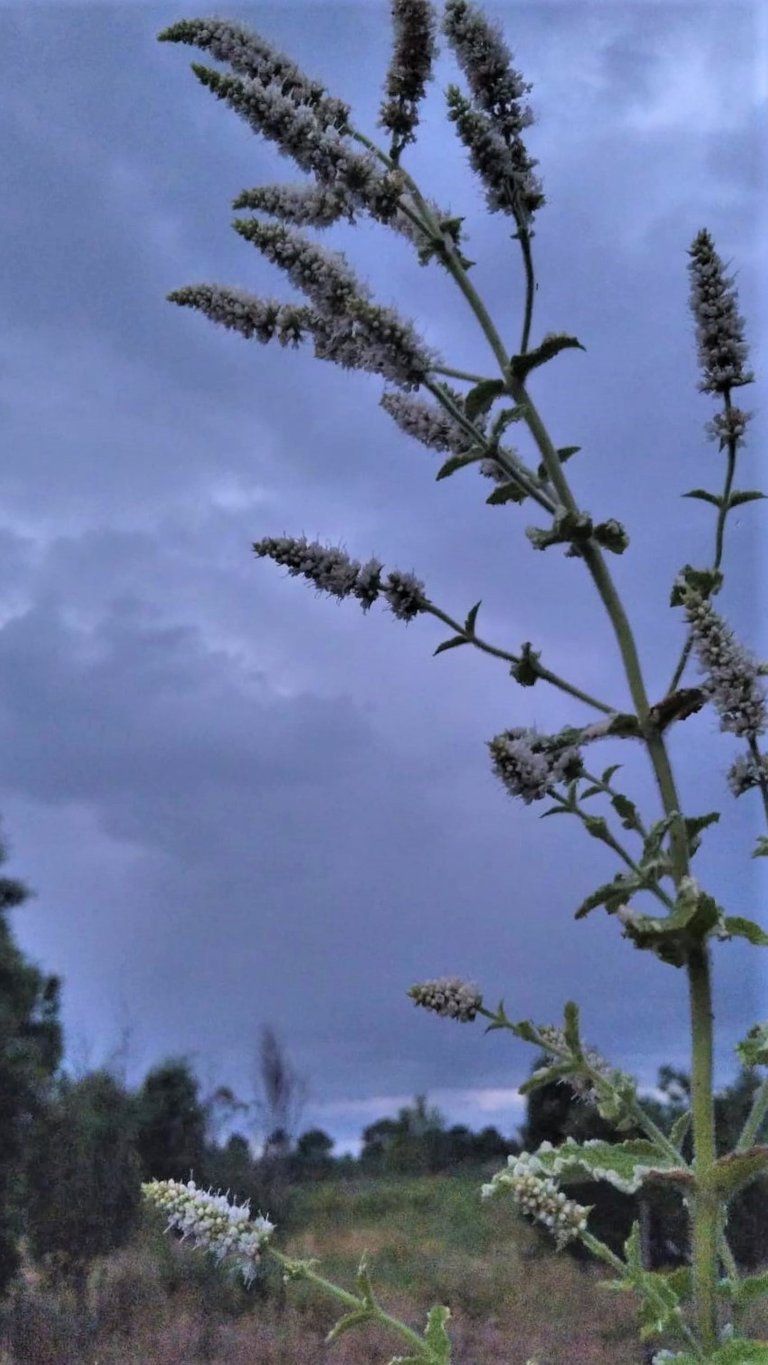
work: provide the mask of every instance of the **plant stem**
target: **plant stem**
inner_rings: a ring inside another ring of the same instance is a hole
[[[766,1077],[754,1095],[751,1108],[740,1137],[736,1145],[735,1151],[744,1150],[752,1146],[756,1140],[763,1122],[768,1111],[768,1077]]]
[[[497,657],[505,659],[516,665],[521,661],[519,657],[489,644],[474,634],[468,635],[462,625],[440,609],[427,599],[424,599],[423,610],[433,615],[444,622],[478,648]],[[570,695],[607,715],[615,715],[617,709],[599,700],[537,663],[536,666],[537,676]]]
[[[693,1201],[692,1267],[697,1323],[701,1346],[706,1350],[714,1350],[717,1343],[716,1253],[720,1220],[720,1201],[712,1186],[712,1171],[716,1158],[712,1086],[713,1065],[712,1006],[708,945],[704,942],[690,949],[688,959],[692,1032],[692,1110],[695,1156],[694,1160],[695,1186]]]

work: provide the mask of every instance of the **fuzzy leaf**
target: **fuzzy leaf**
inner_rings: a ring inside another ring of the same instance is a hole
[[[433,653],[433,657],[444,651],[469,643],[463,636],[457,635],[439,645]]]
[[[509,368],[513,374],[518,380],[523,381],[531,370],[547,362],[565,348],[578,348],[586,351],[585,347],[575,338],[565,334],[558,334],[550,333],[545,336],[542,342],[538,347],[524,355],[514,355],[510,357]]]
[[[360,1261],[356,1277],[356,1284],[366,1308],[375,1308],[375,1301],[367,1265],[367,1253],[364,1252]]]
[[[764,836],[759,836],[755,849],[752,854],[753,858],[760,856],[768,856],[768,837]]]
[[[476,446],[464,454],[451,456],[441,467],[436,476],[436,481],[440,481],[460,469],[478,461],[484,457],[485,453],[483,448]]]
[[[735,491],[730,494],[728,505],[729,509],[742,504],[755,500],[764,499],[767,495],[759,491]]]
[[[496,444],[502,433],[510,423],[521,420],[525,415],[526,409],[526,405],[519,405],[512,408],[507,408],[502,410],[495,419],[490,433],[489,438],[492,443]]]
[[[643,1268],[641,1255],[639,1223],[635,1222],[624,1247],[627,1263],[620,1278],[613,1281],[601,1281],[600,1286],[613,1290],[634,1292],[640,1300],[639,1317],[641,1326],[640,1335],[642,1340],[678,1330],[682,1319],[679,1295],[667,1276],[662,1273],[648,1271]]]
[[[761,1175],[768,1169],[768,1145],[756,1145],[745,1150],[731,1152],[716,1161],[713,1170],[713,1178],[719,1196],[727,1201]]]
[[[581,1050],[579,1023],[579,1007],[574,1001],[567,1001],[564,1008],[564,1031],[565,1039],[572,1052],[579,1054]]]
[[[358,1326],[371,1321],[374,1316],[374,1310],[370,1308],[362,1308],[351,1311],[343,1316],[335,1325],[327,1335],[325,1339],[326,1344],[330,1344],[335,1341],[346,1332]]]
[[[768,1294],[768,1271],[752,1276],[747,1276],[737,1282],[728,1278],[719,1281],[718,1289],[722,1296],[729,1301],[741,1306],[751,1303]]]
[[[684,719],[702,709],[705,699],[703,691],[699,688],[684,688],[671,693],[650,708],[649,717],[659,731],[663,732],[672,722]]]
[[[586,898],[575,913],[574,918],[579,919],[584,918],[591,910],[603,905],[609,914],[616,913],[634,891],[641,889],[643,884],[640,878],[634,873],[625,874],[620,872],[614,878],[612,882],[604,884],[599,887]]]
[[[593,535],[599,545],[615,554],[622,554],[629,545],[629,536],[622,524],[612,518],[604,522],[595,525]]]
[[[608,784],[614,773],[623,765],[621,764],[615,764],[605,769],[602,775],[601,780],[604,784]]]
[[[673,1124],[670,1133],[670,1140],[674,1146],[680,1149],[691,1123],[692,1115],[690,1110],[678,1117]]]
[[[768,934],[752,920],[736,916],[724,918],[724,926],[730,936],[743,937],[755,946],[768,946]]]
[[[518,1095],[527,1095],[534,1090],[557,1080],[573,1075],[574,1066],[571,1060],[564,1060],[555,1062],[536,1069],[518,1088]]]
[[[485,500],[486,504],[491,505],[502,505],[510,501],[520,504],[525,501],[527,494],[517,483],[509,482],[497,486]]]
[[[753,1025],[746,1037],[736,1045],[736,1051],[745,1067],[753,1067],[759,1065],[768,1066],[768,1022]]]
[[[470,610],[464,624],[464,631],[469,634],[474,634],[474,628],[477,615],[482,600],[481,598]]]
[[[477,416],[488,412],[496,398],[505,392],[505,385],[502,379],[486,379],[479,383],[467,393],[464,399],[464,410],[468,419],[473,420]]]
[[[593,837],[611,845],[611,837],[607,823],[603,817],[591,816],[583,817],[583,822],[588,833]]]
[[[627,1194],[635,1193],[647,1178],[655,1178],[688,1185],[693,1181],[693,1172],[659,1153],[654,1143],[643,1139],[638,1139],[613,1144],[604,1140],[594,1139],[579,1143],[570,1136],[556,1148],[547,1143],[542,1144],[531,1160],[534,1171],[539,1168],[560,1182],[578,1182],[584,1179],[602,1180]]]
[[[722,911],[715,900],[691,884],[678,891],[674,910],[660,918],[635,913],[631,922],[624,924],[624,935],[632,940],[638,948],[654,952],[661,960],[676,967],[684,965],[692,945],[702,942],[712,931],[723,925]]]
[[[695,489],[681,495],[682,497],[699,499],[707,502],[719,508],[720,508],[722,499],[720,497],[702,489]]]
[[[685,826],[691,855],[695,854],[701,843],[700,833],[706,828],[720,820],[720,813],[715,811],[702,816],[685,818]]]

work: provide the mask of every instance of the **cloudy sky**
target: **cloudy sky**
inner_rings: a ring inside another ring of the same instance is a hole
[[[305,303],[281,271],[230,229],[232,198],[254,184],[305,181],[303,173],[198,83],[189,62],[220,65],[197,49],[155,41],[166,24],[209,12],[164,4],[23,4],[0,8],[3,131],[0,527],[0,817],[11,855],[4,871],[25,879],[37,894],[13,919],[23,950],[64,979],[63,1008],[71,1066],[99,1065],[129,1033],[128,1070],[134,1079],[167,1054],[189,1054],[206,1089],[224,1081],[249,1098],[260,1026],[270,1023],[310,1087],[302,1127],[320,1123],[345,1148],[365,1125],[425,1090],[450,1121],[513,1132],[525,1113],[516,1092],[533,1058],[526,1044],[416,1011],[405,993],[414,980],[459,973],[515,1017],[560,1023],[565,999],[581,1001],[585,1037],[650,1086],[661,1064],[687,1065],[686,977],[633,948],[601,909],[577,924],[572,914],[585,895],[621,865],[574,820],[539,820],[545,805],[516,802],[494,776],[485,742],[513,725],[552,731],[598,714],[544,683],[522,690],[503,661],[469,647],[432,657],[450,630],[424,614],[406,626],[378,602],[366,615],[251,552],[263,535],[304,535],[420,577],[432,601],[458,619],[479,599],[482,638],[513,652],[529,639],[551,669],[621,709],[629,700],[611,628],[583,565],[557,548],[536,554],[523,533],[539,509],[484,504],[492,485],[471,468],[436,484],[442,456],[405,435],[379,403],[383,379],[237,335],[165,300],[168,290],[203,281]],[[682,563],[712,561],[713,509],[679,496],[692,486],[721,490],[725,461],[703,431],[717,406],[698,391],[686,250],[702,226],[736,274],[757,383],[741,399],[755,413],[736,486],[765,486],[766,235],[759,214],[766,103],[766,11],[759,3],[527,3],[489,5],[532,92],[536,122],[525,135],[548,201],[536,216],[534,344],[549,330],[572,332],[584,344],[538,371],[530,387],[555,442],[583,447],[567,469],[580,505],[627,524],[631,549],[608,561],[638,636],[651,697],[663,696],[683,640],[681,613],[668,608],[669,587]],[[512,350],[519,337],[523,289],[513,220],[491,214],[444,107],[447,83],[464,80],[444,38],[408,168],[429,197],[462,216],[474,282]],[[222,13],[248,24],[351,105],[355,126],[384,145],[376,125],[392,35],[386,3],[242,5]],[[696,859],[697,876],[730,912],[765,919],[763,862],[749,859],[762,823],[754,792],[734,801],[724,779],[739,746],[709,709],[672,730],[670,747],[687,813],[723,810]],[[319,235],[452,366],[494,376],[494,360],[467,304],[438,264],[421,267],[408,240],[365,218]],[[723,611],[761,658],[766,658],[764,505],[755,502],[729,520]],[[767,1008],[760,953],[733,942],[715,948],[719,1079],[734,1075],[733,1044]],[[652,821],[661,811],[640,746],[611,740],[593,764],[625,763],[617,779]]]

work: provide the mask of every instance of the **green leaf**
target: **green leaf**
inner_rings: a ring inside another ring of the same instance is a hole
[[[436,481],[440,481],[460,469],[478,461],[485,457],[485,450],[478,446],[473,446],[468,453],[451,456],[441,467],[436,476]]]
[[[571,1060],[561,1060],[536,1069],[518,1088],[518,1094],[522,1096],[527,1095],[536,1089],[555,1081],[574,1074],[574,1066]]]
[[[457,635],[439,645],[433,653],[433,657],[449,649],[470,643],[463,636]]]
[[[361,1308],[344,1315],[335,1325],[327,1335],[325,1339],[326,1344],[330,1344],[336,1340],[342,1335],[355,1327],[371,1321],[375,1316],[375,1310],[367,1308]]]
[[[643,884],[640,878],[634,873],[620,873],[616,874],[612,881],[599,887],[586,898],[575,913],[574,918],[579,919],[584,918],[591,910],[603,905],[609,914],[616,913],[634,891],[641,889]]]
[[[627,1263],[620,1278],[613,1281],[599,1281],[600,1286],[608,1289],[634,1292],[640,1300],[639,1315],[641,1340],[668,1333],[678,1334],[683,1321],[680,1305],[681,1292],[669,1273],[645,1271],[642,1264],[639,1223],[635,1222],[624,1247]]]
[[[735,491],[730,494],[728,505],[729,509],[742,504],[756,500],[764,499],[767,495],[759,491]]]
[[[650,708],[649,717],[658,730],[662,733],[673,721],[682,720],[702,709],[705,699],[703,691],[699,687],[680,689],[668,695]]]
[[[719,1280],[718,1290],[724,1298],[740,1306],[744,1306],[768,1294],[768,1271],[753,1276],[749,1276],[737,1281],[729,1279]]]
[[[635,804],[625,795],[619,793],[611,798],[611,805],[620,817],[623,828],[629,830],[641,830],[641,824]]]
[[[527,494],[517,483],[509,482],[503,484],[499,484],[485,500],[486,504],[491,505],[501,505],[511,501],[520,504],[525,501]]]
[[[753,1067],[759,1065],[768,1066],[768,1022],[753,1025],[746,1037],[736,1045],[736,1051],[745,1067]]]
[[[479,383],[467,393],[464,399],[464,410],[468,419],[473,420],[477,416],[488,412],[496,398],[505,392],[505,382],[500,379],[486,379]]]
[[[718,1195],[725,1200],[729,1200],[737,1193],[765,1172],[768,1167],[768,1145],[757,1145],[741,1151],[733,1151],[715,1161],[713,1169],[713,1178]]]
[[[670,1133],[670,1140],[674,1146],[680,1149],[691,1123],[692,1115],[690,1110],[678,1116],[673,1124]]]
[[[604,522],[595,525],[593,533],[596,541],[604,548],[616,554],[622,554],[630,543],[628,534],[624,526],[615,519],[612,518]]]
[[[579,1143],[570,1136],[556,1148],[544,1142],[530,1161],[535,1174],[538,1169],[562,1182],[580,1182],[586,1177],[594,1181],[602,1180],[626,1194],[636,1193],[646,1179],[656,1179],[689,1185],[693,1179],[693,1171],[659,1152],[655,1144],[645,1139],[636,1139],[614,1144],[603,1140],[594,1139]]]
[[[715,506],[719,509],[722,501],[720,497],[702,489],[695,489],[681,495],[682,497],[699,499],[707,502]]]
[[[582,449],[578,446],[569,446],[556,449],[560,464],[566,463],[573,455]],[[549,481],[549,476],[546,464],[542,463],[538,466],[537,475],[540,480],[545,482]]]
[[[723,928],[722,910],[712,897],[700,891],[693,878],[683,878],[675,903],[675,909],[661,919],[637,913],[624,926],[624,936],[630,938],[638,948],[654,952],[661,960],[678,968],[685,964],[691,947],[702,942],[712,931]]]
[[[606,821],[603,817],[591,816],[584,816],[583,822],[588,832],[591,836],[611,845],[612,841],[609,829]]]
[[[490,441],[495,445],[503,432],[510,423],[521,420],[525,415],[526,409],[526,405],[519,405],[512,408],[507,408],[502,410],[495,419],[489,437]]]
[[[567,1001],[564,1008],[564,1031],[565,1039],[572,1052],[578,1055],[581,1051],[581,1044],[579,1026],[579,1007],[574,1001]]]
[[[554,515],[551,528],[525,527],[525,533],[535,549],[542,550],[552,545],[569,542],[573,544],[586,542],[592,536],[593,524],[590,515],[565,509],[560,509]]]
[[[474,633],[474,628],[477,615],[482,600],[481,598],[470,610],[464,624],[464,631],[470,635]]]
[[[690,587],[706,598],[717,594],[722,586],[723,578],[722,572],[718,570],[707,569],[699,570],[687,563],[677,576],[671,592],[670,605],[674,607],[682,604],[685,596],[685,588]]]
[[[720,813],[715,811],[702,816],[686,818],[685,824],[691,857],[698,849],[701,842],[700,833],[706,828],[720,820]]]
[[[642,731],[637,716],[632,713],[614,713],[606,724],[604,735],[625,738],[642,738]],[[622,765],[616,765],[611,769],[605,770],[613,772]]]
[[[360,1261],[356,1277],[356,1284],[366,1308],[375,1308],[375,1301],[367,1265],[367,1253],[364,1252]]]
[[[737,916],[724,918],[724,926],[730,936],[745,937],[750,943],[756,946],[768,946],[768,933],[750,919]]]
[[[754,858],[760,856],[768,856],[768,837],[764,836],[759,836],[755,849],[751,856]]]
[[[451,1318],[450,1309],[446,1306],[435,1306],[429,1312],[424,1337],[436,1361],[443,1365],[443,1362],[450,1362],[451,1356],[451,1342],[446,1329],[446,1324]]]
[[[531,370],[547,362],[565,348],[577,348],[587,350],[576,338],[563,334],[550,333],[545,336],[542,342],[538,347],[524,355],[514,355],[510,357],[509,368],[517,380],[523,381]]]
[[[605,769],[602,775],[601,780],[604,784],[608,784],[614,773],[623,765],[621,764],[614,764]]]
[[[531,641],[522,643],[520,657],[517,663],[513,664],[510,669],[510,673],[521,686],[533,686],[538,679],[539,675],[537,664],[540,657],[540,651],[533,651]]]

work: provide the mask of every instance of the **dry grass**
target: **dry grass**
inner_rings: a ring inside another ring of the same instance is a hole
[[[602,1270],[555,1254],[502,1203],[480,1204],[477,1179],[432,1177],[408,1181],[326,1185],[300,1194],[295,1221],[305,1229],[281,1244],[289,1254],[321,1257],[321,1273],[351,1289],[361,1253],[367,1250],[375,1289],[384,1307],[419,1330],[435,1302],[449,1304],[456,1365],[524,1365],[531,1358],[543,1365],[642,1365],[632,1298],[599,1289]],[[84,1303],[31,1275],[21,1282],[6,1314],[0,1351],[0,1365],[289,1365],[386,1365],[401,1348],[396,1337],[377,1329],[359,1329],[327,1347],[323,1338],[340,1314],[334,1303],[301,1282],[284,1291],[279,1281],[248,1291],[228,1282],[209,1260],[147,1229],[134,1245],[94,1266]],[[754,1334],[768,1336],[768,1313],[749,1324]]]

